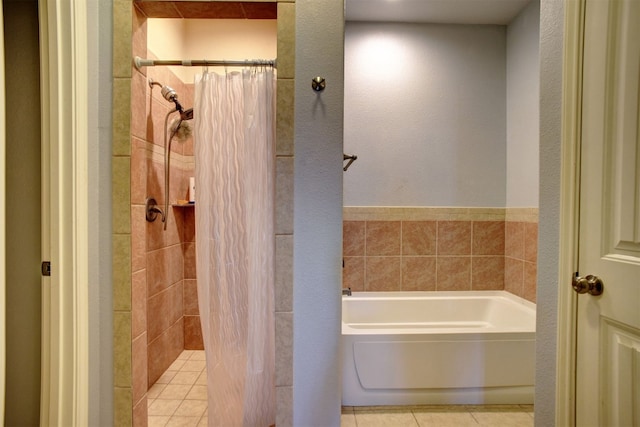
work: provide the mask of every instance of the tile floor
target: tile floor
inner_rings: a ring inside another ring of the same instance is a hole
[[[148,427],[169,427],[173,426],[190,427],[207,426],[207,396],[205,358],[204,351],[185,350],[177,359],[148,391]]]
[[[497,427],[533,427],[533,405],[457,405],[455,406],[422,406],[400,407],[343,407],[341,418],[341,427],[381,427],[385,426],[394,427],[468,427],[486,426]]]
[[[341,427],[431,427],[465,427],[469,426],[512,427],[533,427],[533,405],[457,405],[455,406],[396,406],[374,407],[342,407]],[[178,358],[148,391],[148,427],[168,427],[175,426],[194,427],[207,426],[207,397],[205,360],[204,351],[185,350]]]

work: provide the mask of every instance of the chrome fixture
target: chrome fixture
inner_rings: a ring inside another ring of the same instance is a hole
[[[174,89],[168,86],[158,83],[149,78],[149,85],[152,89],[154,85],[161,87],[161,94],[166,100],[175,104],[175,110],[171,110],[165,117],[164,132],[164,153],[165,175],[164,185],[165,187],[164,212],[160,211],[162,214],[162,220],[164,224],[163,229],[166,230],[167,225],[166,216],[168,212],[169,202],[170,170],[170,165],[171,143],[174,137],[178,134],[178,138],[184,140],[191,134],[189,127],[182,123],[185,121],[194,119],[193,107],[185,110],[178,101],[178,95]],[[178,112],[180,113],[180,118],[171,126],[170,135],[167,141],[168,127],[168,120],[170,115]]]
[[[351,288],[349,287],[345,289],[342,289],[342,295],[345,296],[351,296],[352,294]]]
[[[163,222],[165,222],[165,215],[163,211],[158,207],[155,198],[150,197],[146,199],[145,207],[146,217],[147,222],[154,222],[159,213]]]
[[[347,170],[356,159],[357,161],[357,156],[355,155],[348,155],[343,153],[343,161],[349,160],[347,164],[343,167],[343,171],[347,171]]]
[[[135,55],[134,62],[137,69],[140,70],[144,67],[155,66],[201,66],[205,67],[212,66],[237,67],[270,67],[277,68],[277,59],[235,60],[202,60],[198,59],[194,60],[171,60],[145,59]]]
[[[176,91],[172,88],[168,86],[162,84],[158,82],[153,81],[153,79],[149,79],[149,85],[152,89],[154,85],[161,86],[161,94],[166,100],[175,104],[176,111],[183,112],[183,108],[178,101],[178,96]]]
[[[312,80],[312,89],[317,92],[321,92],[322,91],[326,88],[326,82],[324,78],[319,76],[318,76],[313,79]]]

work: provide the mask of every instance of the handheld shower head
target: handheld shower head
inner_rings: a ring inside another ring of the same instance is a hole
[[[179,110],[180,112],[180,116],[181,120],[192,120],[194,116],[193,109],[194,108],[190,108],[186,110]]]

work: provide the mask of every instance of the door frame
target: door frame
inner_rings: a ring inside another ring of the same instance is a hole
[[[0,19],[0,191],[5,197],[0,197],[0,319],[6,319],[6,207],[6,107],[5,84],[4,47],[4,30],[3,21]],[[5,399],[6,377],[6,321],[0,322],[0,421],[4,426],[5,420]],[[0,2],[0,16],[3,16],[3,6]]]
[[[565,3],[563,52],[562,93],[562,122],[561,163],[559,245],[557,347],[556,360],[556,425],[575,425],[575,409],[576,379],[575,375],[576,357],[577,296],[570,285],[573,274],[577,271],[578,263],[579,210],[580,194],[580,163],[582,116],[582,74],[584,35],[584,16],[586,0],[576,0]]]
[[[38,0],[40,28],[43,187],[43,255],[53,263],[51,276],[43,279],[42,348],[41,425],[59,425],[80,426],[89,424],[89,310],[89,255],[88,150],[89,136],[88,117],[89,103],[87,27],[87,0],[66,1]]]

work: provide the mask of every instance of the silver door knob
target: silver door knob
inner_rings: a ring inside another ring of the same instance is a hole
[[[602,295],[604,288],[604,284],[602,280],[598,277],[593,275],[588,275],[584,277],[580,277],[577,272],[572,281],[572,286],[575,291],[580,294],[587,293],[594,296]]]

